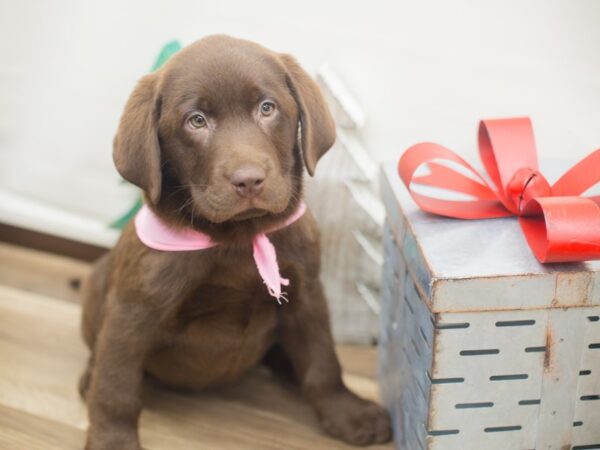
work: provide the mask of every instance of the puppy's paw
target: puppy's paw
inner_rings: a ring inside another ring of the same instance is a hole
[[[363,446],[387,442],[391,439],[391,423],[387,411],[375,403],[360,398],[348,390],[345,390],[328,396],[320,401],[317,410],[322,427],[329,434],[354,445]]]
[[[104,429],[92,429],[88,430],[88,435],[85,450],[144,450],[140,445],[135,429],[124,428],[118,425]]]
[[[144,450],[139,444],[134,442],[127,444],[128,443],[116,442],[116,443],[104,440],[100,442],[98,441],[89,441],[86,445],[85,450]]]

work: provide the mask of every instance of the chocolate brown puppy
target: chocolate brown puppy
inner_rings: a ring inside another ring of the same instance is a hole
[[[207,250],[174,252],[154,250],[141,243],[131,222],[112,251],[98,262],[83,288],[83,336],[91,351],[89,366],[81,379],[80,390],[88,404],[90,424],[86,448],[90,450],[140,449],[137,427],[141,406],[140,394],[144,373],[174,388],[198,389],[234,381],[264,359],[287,362],[306,399],[314,408],[325,431],[352,444],[365,445],[390,440],[390,418],[380,406],[355,396],[343,383],[330,329],[327,306],[320,280],[319,235],[315,221],[308,211],[297,221],[267,234],[276,250],[280,271],[291,282],[285,289],[289,302],[280,305],[267,291],[252,256],[252,240],[258,233],[277,228],[299,208],[304,166],[312,176],[319,158],[335,143],[335,126],[317,86],[290,56],[275,53],[253,43],[224,36],[211,36],[192,44],[175,55],[162,69],[141,79],[126,105],[114,143],[114,162],[123,177],[143,189],[147,206],[166,224],[174,230],[193,229],[209,235],[218,245]]]

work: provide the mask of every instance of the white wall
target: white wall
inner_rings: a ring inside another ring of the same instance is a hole
[[[395,161],[405,147],[422,140],[436,140],[475,160],[476,125],[479,118],[529,114],[534,120],[541,158],[565,157],[574,162],[600,145],[600,0],[406,1],[242,1],[220,0],[150,1],[2,0],[0,7],[0,204],[2,193],[32,200],[30,207],[49,206],[84,217],[108,222],[126,208],[135,192],[118,184],[110,156],[111,143],[120,111],[136,79],[148,70],[162,44],[176,37],[185,43],[210,33],[227,33],[261,42],[268,47],[294,54],[312,72],[324,61],[330,62],[366,109],[369,118],[361,137],[378,160]],[[0,206],[0,221],[35,221],[35,215]],[[54,230],[60,234],[75,232],[55,224]]]

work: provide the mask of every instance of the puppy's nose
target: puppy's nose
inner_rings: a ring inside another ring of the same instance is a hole
[[[260,194],[263,188],[266,175],[265,170],[257,166],[242,166],[234,171],[230,178],[230,182],[235,188],[237,193],[241,196],[250,198]]]

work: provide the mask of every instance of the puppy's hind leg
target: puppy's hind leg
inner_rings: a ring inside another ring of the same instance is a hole
[[[92,271],[84,281],[81,287],[81,301],[82,309],[81,330],[83,339],[91,352],[85,369],[80,378],[78,388],[81,398],[85,400],[87,395],[93,373],[94,353],[95,342],[104,317],[104,310],[106,294],[106,281],[108,274],[109,256],[107,253],[97,261]]]
[[[85,402],[90,384],[93,371],[93,353],[89,358],[85,369],[79,380],[78,390],[81,397]]]
[[[103,322],[105,305],[106,301],[107,282],[109,266],[109,253],[99,259],[95,264],[89,276],[84,279],[81,289],[81,303],[82,309],[81,330],[84,341],[90,350],[93,350],[96,338]]]

